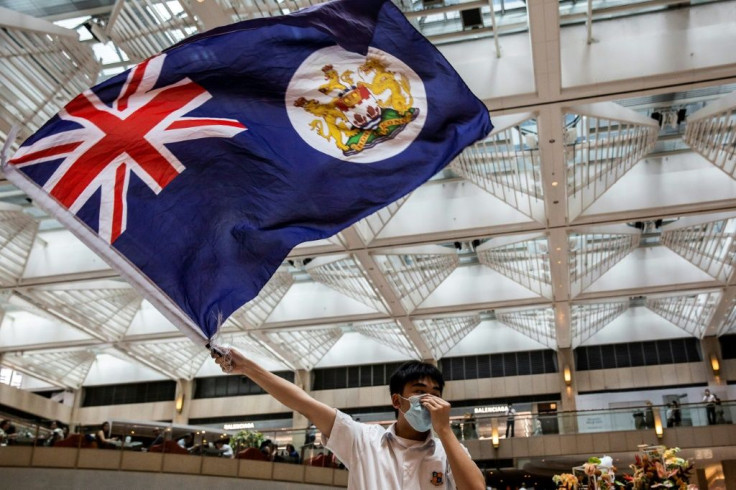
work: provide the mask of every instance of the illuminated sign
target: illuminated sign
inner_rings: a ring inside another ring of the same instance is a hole
[[[242,423],[234,423],[224,424],[223,429],[226,430],[236,430],[249,429],[253,429],[255,426],[253,422],[246,422]]]
[[[506,413],[508,409],[508,405],[492,405],[494,406],[476,407],[474,409],[474,414],[500,413]]]

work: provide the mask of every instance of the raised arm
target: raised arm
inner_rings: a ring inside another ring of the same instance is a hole
[[[318,429],[327,437],[329,437],[336,417],[335,409],[314,399],[303,390],[294,384],[283,379],[264,369],[235,349],[231,349],[230,353],[232,370],[228,371],[232,374],[237,374],[246,376],[284,405],[300,413],[313,422]],[[225,362],[224,357],[213,354],[216,362],[221,368]],[[228,372],[224,367],[223,371]]]

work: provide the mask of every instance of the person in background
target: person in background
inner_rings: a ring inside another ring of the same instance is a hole
[[[310,421],[306,430],[305,441],[305,445],[315,444],[316,434],[317,431],[315,425]]]
[[[98,447],[102,449],[112,449],[116,447],[115,442],[119,440],[117,437],[110,437],[110,425],[107,421],[102,423],[95,435]]]
[[[293,444],[287,444],[285,450],[284,460],[289,463],[300,464],[300,456]]]
[[[5,419],[0,422],[0,446],[4,446],[8,445],[10,438],[8,433],[10,429],[11,425],[9,420]]]
[[[215,439],[214,444],[215,448],[221,451],[221,456],[227,458],[234,458],[234,453],[232,448],[229,444],[227,438],[220,438],[216,440]]]
[[[673,402],[670,402],[667,406],[665,413],[666,415],[666,428],[670,428],[674,426],[674,423]]]
[[[46,441],[46,446],[52,446],[56,444],[56,442],[60,441],[64,439],[64,432],[57,420],[53,420],[50,425],[51,434]]]
[[[163,444],[164,440],[164,433],[159,427],[153,429],[153,434],[154,438],[150,445],[149,444],[149,448],[154,446],[157,445]]]
[[[645,424],[648,429],[654,429],[654,420],[653,403],[650,401],[646,401],[645,418]]]
[[[464,414],[462,430],[462,440],[474,440],[478,439],[475,420],[474,416],[469,412]]]
[[[718,396],[714,394],[713,396],[715,400],[715,413],[716,417],[715,424],[725,424],[726,422],[724,414],[724,409],[721,400]]]
[[[673,399],[672,404],[673,426],[678,428],[681,424],[682,419],[680,405],[678,401]]]
[[[708,425],[714,425],[716,422],[716,410],[715,405],[716,397],[711,393],[709,389],[704,389],[704,395],[702,401],[704,403],[706,403],[706,412],[708,423]]]
[[[177,445],[184,449],[191,452],[194,448],[194,434],[190,433],[188,433],[178,440],[177,441]]]
[[[513,403],[509,403],[508,406],[506,415],[507,417],[506,438],[514,437],[515,427],[515,421],[516,411],[513,407]]]

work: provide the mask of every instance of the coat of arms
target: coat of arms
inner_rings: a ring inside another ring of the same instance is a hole
[[[433,471],[432,474],[432,479],[429,481],[435,486],[441,486],[445,483],[443,478],[444,476],[442,472],[437,472]]]
[[[414,106],[409,79],[403,74],[390,71],[382,61],[374,57],[369,57],[357,68],[357,74],[351,70],[344,70],[340,74],[331,64],[323,65],[322,70],[326,83],[319,86],[319,91],[331,98],[328,102],[300,97],[293,104],[316,117],[310,124],[311,129],[328,141],[333,141],[336,146],[345,156],[354,155],[393,138],[418,116],[420,110]]]

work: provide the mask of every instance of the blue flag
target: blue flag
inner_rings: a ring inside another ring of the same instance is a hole
[[[492,130],[486,107],[470,91],[442,55],[413,27],[389,0],[345,0],[323,4],[291,15],[241,22],[197,35],[80,94],[24,143],[5,167],[7,177],[96,251],[191,338],[210,339],[230,314],[255,296],[295,245],[332,235],[415,189],[447,164],[464,148]]]

